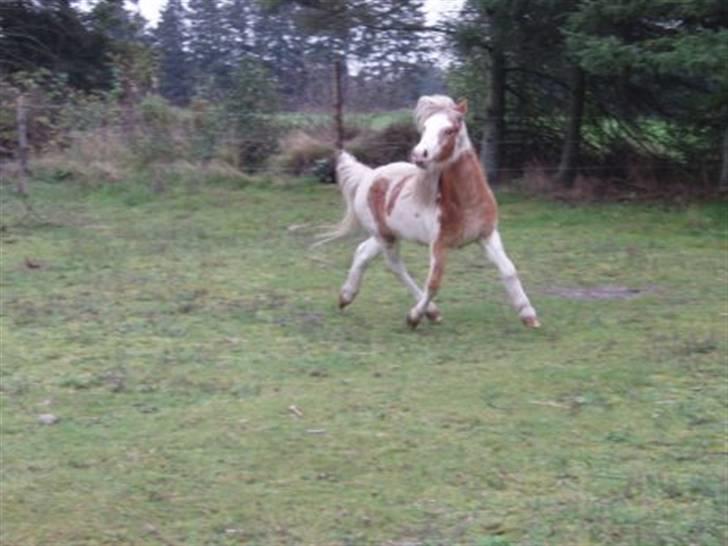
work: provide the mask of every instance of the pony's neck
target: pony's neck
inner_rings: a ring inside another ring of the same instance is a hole
[[[465,203],[473,202],[482,192],[482,190],[488,188],[488,184],[484,173],[477,155],[472,147],[462,153],[452,162],[447,165],[441,172],[438,178],[438,189],[439,193],[447,193],[454,196],[459,196],[458,201]]]
[[[435,203],[441,191],[457,192],[478,186],[487,185],[486,181],[476,154],[468,135],[466,128],[464,124],[458,136],[458,140],[451,156],[448,160],[432,166],[424,172],[423,177],[417,187],[418,198],[423,204]],[[455,187],[460,179],[465,183],[462,188]]]
[[[456,143],[450,158],[435,167],[439,172],[437,173],[440,174],[452,165],[460,161],[465,154],[473,149],[465,124],[463,124],[457,136]]]

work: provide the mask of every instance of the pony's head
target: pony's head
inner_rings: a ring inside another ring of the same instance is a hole
[[[433,166],[442,166],[455,159],[469,144],[464,122],[464,118],[468,109],[466,100],[462,100],[456,104],[450,97],[439,95],[424,96],[419,99],[415,109],[415,120],[418,130],[421,134],[420,142],[414,147],[411,156],[411,161],[420,167],[426,169]]]

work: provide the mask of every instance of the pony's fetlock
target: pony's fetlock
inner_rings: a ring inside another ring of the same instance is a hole
[[[430,304],[425,314],[426,318],[431,322],[435,324],[438,324],[442,322],[442,316],[440,311],[434,304]]]
[[[342,310],[353,302],[357,294],[348,290],[343,287],[339,295],[338,307]]]
[[[412,330],[416,329],[420,322],[422,318],[422,314],[418,313],[417,311],[413,309],[408,313],[406,317],[406,321],[408,325]]]
[[[535,314],[530,316],[521,317],[522,322],[526,327],[531,328],[540,328],[541,324],[536,315]]]

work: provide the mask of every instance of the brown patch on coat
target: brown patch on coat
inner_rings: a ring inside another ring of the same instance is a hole
[[[467,150],[462,156],[443,171],[439,179],[438,198],[438,205],[440,209],[440,233],[437,241],[447,247],[458,247],[491,234],[497,222],[497,205],[493,194],[488,184],[477,157],[472,150]]]
[[[387,210],[386,201],[386,197],[390,182],[387,178],[378,178],[373,183],[369,191],[368,200],[368,204],[375,220],[380,237],[386,242],[392,244],[396,239],[394,234],[387,224],[386,219]]]
[[[446,254],[446,248],[441,239],[438,239],[433,246],[431,255],[432,259],[432,263],[427,281],[427,287],[432,297],[436,294],[440,287],[444,273]]]
[[[413,176],[408,176],[399,181],[396,186],[392,190],[390,198],[387,205],[387,215],[391,215],[396,204],[400,194],[404,186]]]
[[[442,162],[448,160],[452,155],[455,149],[456,144],[459,137],[459,133],[461,126],[461,122],[458,120],[453,120],[454,126],[449,130],[453,131],[449,134],[445,131],[440,135],[441,145],[440,151],[434,159],[437,162]]]

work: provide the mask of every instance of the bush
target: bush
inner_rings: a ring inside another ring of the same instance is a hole
[[[411,150],[419,140],[419,135],[413,123],[400,122],[388,126],[381,130],[377,131],[372,130],[364,131],[346,145],[348,150],[364,163],[375,167],[397,161],[408,161]]]
[[[277,151],[281,130],[274,116],[278,106],[275,82],[263,65],[253,59],[244,59],[238,67],[235,85],[225,104],[228,115],[234,129],[234,140],[237,144],[239,166],[246,170],[256,170]]]
[[[179,122],[171,107],[162,97],[151,95],[145,97],[139,106],[140,122],[141,126],[137,127],[136,134],[131,137],[130,147],[134,154],[136,159],[143,167],[159,161],[164,162],[172,161],[179,155],[180,147],[175,145],[173,134],[174,126]]]
[[[272,159],[271,166],[277,170],[296,175],[310,174],[325,182],[333,181],[333,169],[332,160],[335,152],[333,132],[329,129],[320,127],[305,129],[295,129],[285,135],[280,141],[280,153]],[[375,167],[397,161],[407,161],[411,150],[418,140],[419,136],[413,124],[409,122],[396,122],[379,130],[348,125],[344,131],[345,137],[344,148],[364,163]]]
[[[334,148],[333,144],[326,142],[307,133],[302,130],[294,130],[286,135],[281,139],[280,146],[281,153],[272,160],[272,168],[294,175],[313,174],[320,162],[330,160],[334,153]]]

